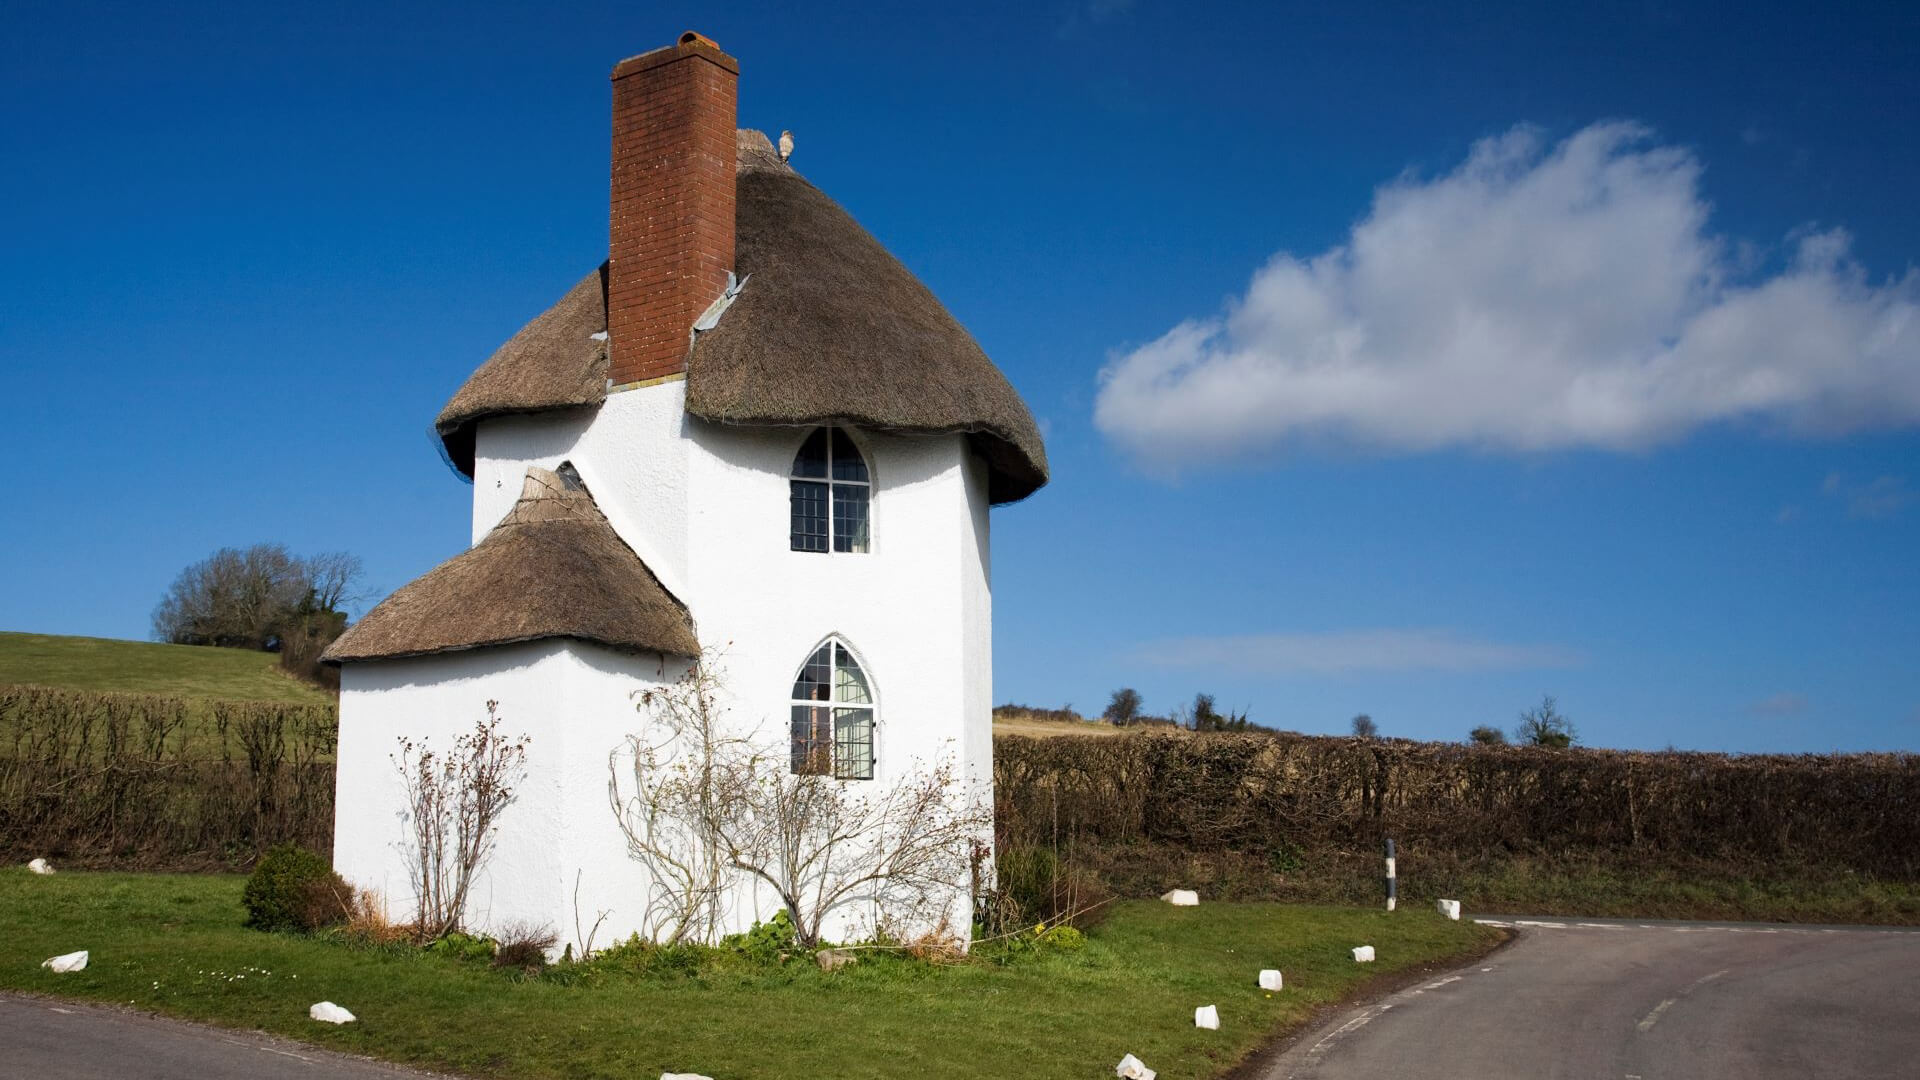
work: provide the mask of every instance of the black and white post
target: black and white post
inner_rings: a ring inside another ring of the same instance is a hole
[[[1389,837],[1385,842],[1386,851],[1385,869],[1386,910],[1390,912],[1395,910],[1397,901],[1397,892],[1395,850],[1395,842]]]

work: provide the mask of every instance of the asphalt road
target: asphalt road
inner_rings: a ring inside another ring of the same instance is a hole
[[[1422,982],[1373,1004],[1344,1011],[1295,1042],[1267,1071],[1265,1080],[1560,1078],[1631,1080],[1920,1077],[1920,933],[1895,929],[1517,919],[1518,940],[1477,964]]]
[[[257,1080],[286,1077],[314,1080],[428,1080],[430,1076],[257,1033],[231,1032],[133,1012],[61,1001],[0,994],[0,1077],[28,1080]]]

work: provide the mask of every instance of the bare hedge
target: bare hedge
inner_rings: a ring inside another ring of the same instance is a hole
[[[1521,855],[1580,855],[1638,868],[1710,860],[1743,867],[1848,870],[1882,880],[1920,881],[1920,755],[1734,755],[1568,750],[1289,735],[1145,733],[1103,737],[996,737],[994,763],[998,829],[1002,842],[1246,857],[1283,864],[1299,852],[1350,852],[1357,875],[1368,876],[1380,839],[1392,835],[1409,858],[1466,861]],[[0,685],[0,862],[47,856],[79,864],[178,868],[244,866],[274,843],[293,841],[323,852],[331,850],[337,710],[332,706],[210,701]]]
[[[337,710],[331,706],[192,700],[160,695],[93,692],[31,686],[0,686],[0,862],[46,855],[75,864],[182,868],[244,866],[275,842],[292,841],[325,852],[331,848]]]
[[[1167,845],[1189,852],[1278,853],[1335,849],[1372,850],[1389,835],[1406,851],[1458,859],[1514,854],[1632,853],[1635,864],[1710,859],[1761,868],[1780,866],[1844,868],[1890,880],[1920,877],[1920,758],[1910,754],[1752,755],[1552,749],[1288,735],[1140,735],[1116,737],[998,738],[995,747],[996,814],[1003,840],[1018,843],[1080,842]]]

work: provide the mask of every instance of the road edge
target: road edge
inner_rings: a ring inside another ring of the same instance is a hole
[[[1215,1080],[1266,1080],[1274,1067],[1285,1054],[1305,1038],[1327,1028],[1340,1015],[1356,1007],[1370,1005],[1435,976],[1468,967],[1508,947],[1521,935],[1517,928],[1495,926],[1501,936],[1470,951],[1446,959],[1423,962],[1404,969],[1369,979],[1345,997],[1315,1007],[1303,1021],[1279,1033],[1224,1072],[1216,1074]]]

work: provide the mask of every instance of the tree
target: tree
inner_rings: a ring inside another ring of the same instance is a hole
[[[1482,725],[1474,728],[1470,731],[1469,738],[1472,743],[1482,745],[1504,745],[1508,742],[1505,733],[1497,727]]]
[[[1523,745],[1557,748],[1568,748],[1577,741],[1577,733],[1572,721],[1557,710],[1555,698],[1545,694],[1540,705],[1522,713],[1514,734],[1514,741]]]
[[[353,590],[363,572],[360,559],[348,553],[326,553],[307,558],[294,556],[281,544],[257,544],[245,549],[223,548],[180,572],[153,614],[153,636],[170,643],[281,651],[290,643],[299,643],[302,659],[316,657],[345,627],[344,604],[355,598]]]
[[[1353,735],[1360,738],[1372,738],[1377,736],[1378,732],[1377,725],[1370,715],[1362,713],[1353,717],[1351,724]]]
[[[1103,718],[1116,726],[1126,726],[1135,723],[1139,717],[1142,706],[1142,699],[1140,694],[1132,688],[1122,688],[1113,692],[1112,699],[1103,714]]]

